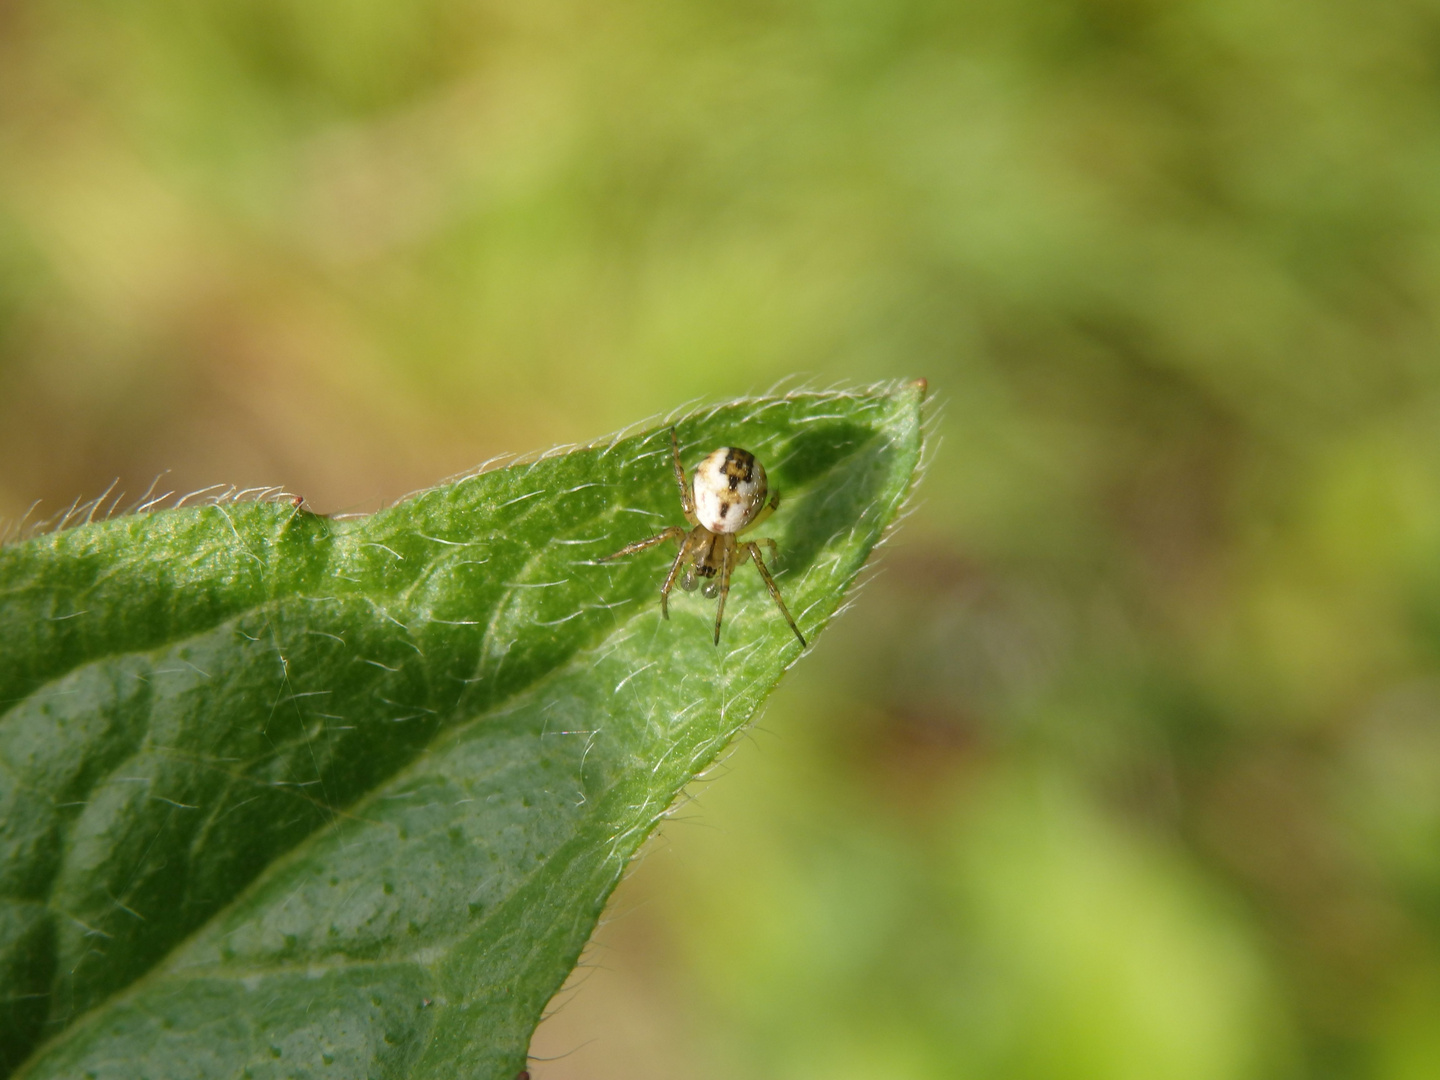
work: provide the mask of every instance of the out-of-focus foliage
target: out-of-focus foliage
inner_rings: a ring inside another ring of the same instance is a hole
[[[1431,1076],[1440,1073],[1440,506],[1440,11],[1425,2],[1022,0],[1004,5],[920,3],[305,3],[276,0],[74,6],[12,0],[0,17],[0,511],[98,494],[116,473],[136,493],[166,467],[169,486],[284,482],[324,510],[373,505],[503,449],[588,437],[688,396],[722,397],[800,370],[822,381],[927,374],[942,406],[924,504],[860,604],[774,702],[756,753],[705,795],[710,830],[671,829],[666,869],[636,878],[654,980],[685,991],[646,999],[695,1077]],[[581,1069],[581,1055],[534,1068],[540,1080]]]

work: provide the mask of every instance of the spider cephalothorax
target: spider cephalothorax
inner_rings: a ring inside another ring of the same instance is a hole
[[[674,429],[670,429],[674,474],[680,492],[683,513],[692,528],[673,526],[652,537],[630,544],[614,554],[596,561],[603,562],[640,552],[672,539],[681,545],[661,590],[662,615],[668,619],[668,597],[677,579],[686,591],[695,590],[700,576],[708,579],[702,592],[708,597],[718,597],[714,639],[718,646],[726,598],[735,565],[748,557],[754,562],[772,598],[804,648],[806,641],[789,612],[761,556],[759,546],[765,543],[774,555],[776,546],[773,540],[740,541],[737,535],[761,523],[779,505],[779,493],[770,494],[765,470],[752,453],[735,447],[723,447],[710,453],[696,469],[691,480],[686,477]]]

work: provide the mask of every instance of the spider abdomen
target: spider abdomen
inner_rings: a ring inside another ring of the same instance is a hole
[[[716,533],[738,533],[751,523],[765,506],[768,490],[766,471],[749,451],[732,447],[723,447],[710,453],[695,470],[692,484],[696,518],[699,524]]]

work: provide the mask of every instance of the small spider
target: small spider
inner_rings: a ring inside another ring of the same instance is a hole
[[[671,539],[679,542],[680,548],[661,589],[662,616],[668,620],[668,596],[683,566],[685,571],[679,582],[686,591],[694,591],[699,576],[709,579],[702,590],[706,597],[718,597],[714,636],[715,645],[719,643],[723,614],[733,569],[748,556],[754,562],[770,594],[803,647],[807,645],[760,554],[760,544],[768,545],[773,559],[777,549],[773,539],[739,542],[738,535],[756,526],[779,506],[779,493],[769,494],[765,470],[749,451],[725,446],[710,453],[695,470],[692,480],[687,482],[674,427],[670,428],[675,479],[680,492],[683,513],[693,529],[673,525],[654,536],[630,544],[613,554],[595,561],[604,562],[641,552]]]

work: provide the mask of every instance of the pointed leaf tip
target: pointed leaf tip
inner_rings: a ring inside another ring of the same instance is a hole
[[[0,1002],[0,1072],[35,1080],[63,1077],[516,1077],[543,1009],[573,966],[625,864],[684,787],[743,729],[800,649],[757,574],[736,576],[719,648],[711,643],[712,600],[677,592],[662,623],[657,593],[669,562],[658,551],[607,564],[597,558],[681,521],[666,427],[660,426],[438,486],[368,518],[339,521],[308,513],[291,500],[153,512],[91,523],[0,549],[0,868],[0,984],[20,990]],[[920,454],[922,381],[873,389],[738,400],[680,418],[675,426],[687,465],[718,445],[744,445],[757,453],[785,500],[761,531],[779,544],[776,584],[813,642],[904,500]]]

